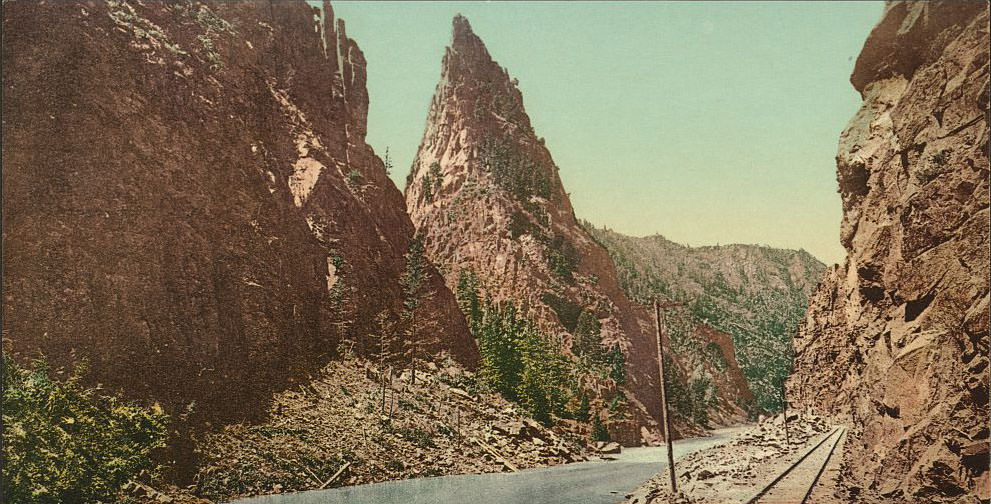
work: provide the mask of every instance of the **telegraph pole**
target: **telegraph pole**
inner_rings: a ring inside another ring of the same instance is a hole
[[[666,395],[666,388],[664,376],[664,364],[660,314],[661,307],[656,298],[653,303],[655,319],[655,329],[657,346],[659,377],[660,390],[663,434],[666,442],[668,463],[672,492],[677,493],[677,489],[676,476],[674,467],[673,446],[670,431],[670,426]]]
[[[790,446],[788,427],[788,405],[786,393],[786,383],[787,382],[783,381],[781,387],[781,394],[783,409],[783,422],[785,437],[786,445]]]

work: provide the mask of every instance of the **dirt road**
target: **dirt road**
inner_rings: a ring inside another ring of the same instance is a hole
[[[515,473],[476,474],[414,479],[291,494],[271,495],[232,501],[238,504],[326,504],[349,503],[375,504],[396,503],[433,503],[453,502],[467,504],[512,504],[521,503],[544,504],[610,504],[625,501],[625,495],[666,466],[666,447],[661,447],[628,448],[614,460],[586,462],[527,470]],[[679,440],[674,442],[675,465],[678,457],[719,444],[747,427],[735,427],[715,431],[712,437]]]

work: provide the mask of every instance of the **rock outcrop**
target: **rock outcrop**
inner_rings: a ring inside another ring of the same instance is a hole
[[[473,32],[467,20],[459,16],[454,19],[452,42],[443,59],[442,75],[430,107],[423,139],[407,180],[406,203],[415,227],[424,235],[427,253],[452,288],[461,274],[469,270],[477,275],[485,294],[496,302],[511,301],[521,306],[545,331],[565,335],[565,346],[570,345],[579,311],[592,312],[601,325],[602,342],[608,346],[619,345],[627,361],[628,387],[633,393],[633,413],[643,427],[652,424],[637,403],[642,403],[655,419],[660,415],[655,342],[649,310],[633,306],[618,284],[616,269],[607,252],[580,226],[551,155],[542,139],[537,136],[524,109],[522,95],[514,78],[492,59],[482,41]]]
[[[608,249],[617,266],[620,284],[632,299],[644,301],[656,297],[688,301],[688,315],[705,327],[731,335],[734,352],[746,378],[746,384],[755,396],[755,413],[781,411],[781,385],[792,367],[791,341],[800,320],[804,318],[812,292],[824,275],[826,267],[807,252],[752,245],[734,245],[690,247],[675,243],[661,236],[631,237],[606,229],[599,229],[586,223],[585,228]]]
[[[842,241],[848,252],[845,264],[831,269],[815,295],[794,344],[797,354],[788,394],[795,403],[825,412],[848,415],[855,430],[846,454],[851,479],[864,495],[875,494],[902,502],[974,501],[989,498],[988,465],[989,440],[988,333],[989,274],[988,95],[988,6],[986,2],[895,2],[887,5],[882,19],[867,40],[850,79],[863,98],[863,105],[841,136],[837,159],[839,187],[843,202]]]
[[[289,379],[300,378],[335,355],[342,343],[359,352],[375,352],[376,315],[401,311],[400,281],[413,231],[400,193],[365,140],[367,104],[364,57],[326,2],[320,10],[302,2],[50,2],[4,2],[3,13],[3,295],[4,339],[12,351],[26,357],[41,351],[57,366],[88,360],[91,378],[136,398],[151,399],[209,421],[253,417]],[[451,292],[430,267],[426,278],[434,294],[422,307],[431,351],[445,351],[471,365],[478,354]]]

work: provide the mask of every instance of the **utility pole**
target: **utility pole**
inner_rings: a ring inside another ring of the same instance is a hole
[[[670,479],[673,493],[677,493],[677,486],[673,455],[673,446],[670,431],[670,426],[666,395],[666,388],[664,376],[664,364],[660,313],[661,307],[656,298],[653,304],[654,308],[655,322],[655,329],[657,346],[659,377],[661,396],[662,427],[664,436],[667,446],[667,454]]]
[[[788,406],[786,392],[786,382],[782,381],[781,389],[781,393],[783,408],[783,423],[785,435],[786,446],[790,446],[788,426]]]

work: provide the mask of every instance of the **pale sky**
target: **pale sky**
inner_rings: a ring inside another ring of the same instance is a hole
[[[452,17],[459,12],[466,16],[493,56],[520,84],[526,109],[538,135],[545,138],[579,218],[635,236],[659,233],[674,241],[694,245],[745,243],[806,250],[827,264],[841,262],[845,254],[839,242],[840,207],[834,164],[838,135],[859,107],[860,97],[847,81],[866,37],[882,13],[882,2],[366,2],[334,2],[335,15],[346,20],[348,35],[356,40],[367,58],[370,102],[368,141],[382,157],[388,146],[394,165],[392,178],[401,190],[422,135],[429,103],[440,75],[444,47],[449,43]]]

